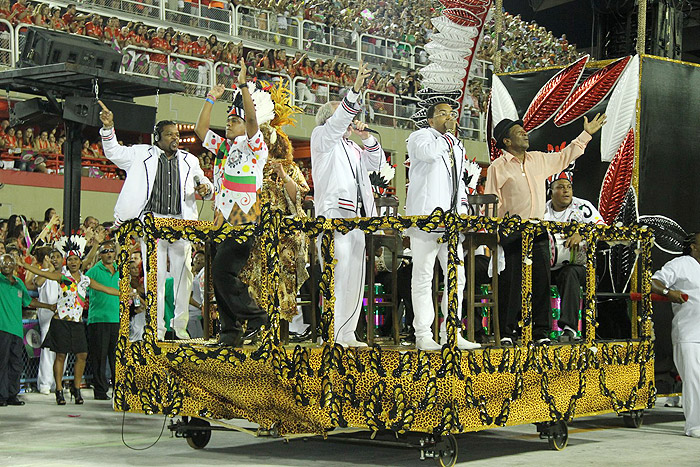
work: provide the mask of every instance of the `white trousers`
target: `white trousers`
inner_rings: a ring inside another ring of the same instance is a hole
[[[157,335],[160,340],[164,339],[166,328],[164,320],[165,283],[167,276],[173,277],[174,298],[175,304],[174,317],[170,323],[171,329],[186,330],[189,317],[189,301],[191,293],[193,277],[191,266],[191,255],[192,247],[189,241],[181,239],[171,243],[165,240],[157,239]],[[142,256],[144,260],[144,272],[146,267],[146,260],[147,256],[144,242],[142,240]]]
[[[411,282],[411,289],[414,312],[414,319],[413,323],[416,340],[432,336],[431,327],[435,317],[435,313],[432,298],[432,286],[434,271],[435,259],[438,258],[447,285],[448,247],[447,243],[437,243],[442,234],[419,231],[410,234],[413,267]],[[461,313],[463,293],[466,281],[463,265],[458,267],[458,313]],[[448,291],[446,286],[440,303],[444,319],[440,326],[440,333],[444,334],[446,330],[446,322],[448,302]],[[461,263],[465,260],[461,240],[458,245],[458,256]]]
[[[346,341],[355,339],[355,332],[361,312],[366,263],[365,256],[365,234],[360,230],[353,230],[344,236],[338,232],[334,232],[334,248],[336,264],[334,269],[335,283],[334,337],[336,341]],[[317,244],[320,259],[323,267],[323,259],[320,248],[320,235]]]
[[[55,389],[55,384],[53,372],[53,366],[55,359],[56,353],[47,348],[41,348],[38,373],[37,378],[37,387],[40,391],[47,389],[51,391]],[[48,332],[54,312],[50,310],[42,308],[37,308],[37,316],[39,321],[41,342],[43,343],[45,337]]]
[[[700,343],[677,343],[673,345],[673,351],[674,361],[682,381],[683,410],[686,421],[685,424],[685,434],[689,435],[691,430],[700,430]]]

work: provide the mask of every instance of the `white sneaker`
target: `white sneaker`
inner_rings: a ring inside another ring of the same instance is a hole
[[[48,388],[44,387],[45,388],[40,388],[38,392],[43,395],[47,395],[51,394],[52,391]]]
[[[695,430],[691,430],[687,433],[687,437],[688,436],[696,438],[700,438],[700,429],[693,429]]]
[[[359,341],[354,338],[348,338],[350,339],[342,340],[336,340],[336,342],[345,348],[352,347],[369,347],[366,343]]]
[[[481,348],[480,344],[469,341],[465,339],[459,334],[457,337],[457,345],[458,349],[463,350],[471,350]],[[447,336],[441,336],[440,343],[442,345],[447,345]]]
[[[430,337],[425,337],[421,338],[416,338],[416,348],[421,350],[430,351],[438,351],[442,349],[441,345],[436,342]]]

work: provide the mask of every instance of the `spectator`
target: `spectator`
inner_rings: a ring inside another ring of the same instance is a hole
[[[34,24],[38,26],[45,27],[50,27],[50,18],[51,14],[49,5],[44,3],[37,3],[32,14]]]
[[[97,14],[93,14],[91,21],[87,22],[85,25],[85,33],[88,37],[92,37],[97,39],[102,40],[104,36],[103,24],[103,20],[101,16]]]
[[[61,11],[59,7],[54,7],[51,9],[50,26],[51,28],[58,31],[67,31],[67,26],[61,15]]]
[[[22,318],[22,308],[28,306],[47,308],[51,310],[56,310],[56,305],[47,304],[30,297],[24,282],[14,275],[18,258],[4,253],[0,258],[0,406],[14,405],[19,406],[26,404],[18,396],[20,388],[20,378],[22,371],[23,337]]]

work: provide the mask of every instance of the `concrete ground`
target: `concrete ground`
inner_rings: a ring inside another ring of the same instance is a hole
[[[84,390],[85,405],[57,406],[53,397],[33,393],[22,395],[27,405],[20,407],[0,407],[0,466],[164,466],[191,465],[278,466],[421,466],[434,465],[433,459],[421,462],[415,450],[347,444],[314,438],[308,440],[296,439],[286,443],[279,439],[259,438],[236,432],[214,432],[206,449],[198,450],[191,449],[185,440],[172,437],[166,427],[158,441],[164,417],[112,412],[110,401],[94,401],[90,390]],[[684,437],[682,408],[664,408],[659,401],[657,407],[645,414],[643,426],[637,429],[625,428],[621,419],[613,414],[577,419],[569,426],[569,446],[561,452],[549,450],[547,441],[539,439],[534,426],[527,425],[497,429],[458,436],[458,465],[488,465],[511,466],[543,465],[686,466],[700,466],[700,439]]]

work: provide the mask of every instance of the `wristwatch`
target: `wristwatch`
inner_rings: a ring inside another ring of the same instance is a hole
[[[662,292],[663,297],[664,296],[667,296],[669,294],[670,290],[669,288],[664,288]]]

